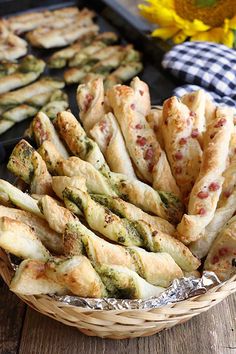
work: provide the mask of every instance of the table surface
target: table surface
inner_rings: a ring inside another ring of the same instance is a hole
[[[85,336],[75,329],[64,325],[38,313],[27,306],[12,293],[8,289],[0,277],[0,354],[73,354],[77,353],[90,354],[121,354],[129,353],[138,354],[181,354],[231,354],[236,353],[236,296],[232,295],[222,302],[207,312],[200,315],[183,324],[150,337],[128,340],[122,340],[116,341]],[[137,15],[138,13],[136,8],[137,0],[118,0],[123,5],[128,5],[128,9]],[[0,178],[7,178],[7,174],[4,166],[0,164]]]

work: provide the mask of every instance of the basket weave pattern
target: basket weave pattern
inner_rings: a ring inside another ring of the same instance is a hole
[[[29,296],[17,295],[26,303],[39,312],[67,325],[75,327],[87,335],[108,338],[119,339],[140,337],[152,335],[177,324],[182,323],[203,312],[220,302],[229,295],[236,291],[236,275],[229,280],[211,289],[206,293],[181,302],[154,309],[146,310],[112,310],[108,311],[94,310],[90,310],[62,303],[57,301],[46,295]],[[13,270],[5,253],[0,248],[0,274],[8,286],[12,278]]]

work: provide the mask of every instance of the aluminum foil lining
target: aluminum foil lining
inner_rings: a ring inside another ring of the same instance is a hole
[[[201,278],[189,277],[174,280],[170,287],[165,290],[160,296],[151,298],[144,300],[114,299],[116,298],[102,298],[98,299],[88,298],[81,298],[77,296],[72,296],[68,295],[64,296],[51,296],[58,301],[70,305],[86,308],[89,310],[130,310],[141,309],[146,310],[164,306],[173,303],[179,302],[183,300],[191,298],[191,297],[205,293],[211,288],[221,283],[215,273],[205,271]]]
[[[169,304],[176,303],[207,292],[211,288],[220,284],[221,282],[214,272],[204,271],[201,278],[191,277],[185,277],[174,280],[170,286],[162,293],[158,297],[154,297],[147,299],[132,300],[128,299],[104,298],[86,298],[70,295],[57,296],[55,295],[48,295],[55,300],[70,305],[85,308],[89,310],[130,310],[141,309],[146,310],[164,306]],[[8,257],[14,271],[19,267],[19,260],[18,258],[8,254]]]

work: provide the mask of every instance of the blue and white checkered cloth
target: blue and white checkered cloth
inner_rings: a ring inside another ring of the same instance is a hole
[[[187,84],[174,90],[174,94],[180,97],[187,92],[203,89],[211,95],[214,101],[218,104],[224,104],[236,108],[236,51],[225,46],[209,42],[184,42],[184,43],[176,46],[165,55],[162,62],[162,66],[170,72],[176,77]]]

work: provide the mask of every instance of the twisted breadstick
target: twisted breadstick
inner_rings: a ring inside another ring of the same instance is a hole
[[[136,178],[132,163],[126,148],[125,143],[118,124],[113,114],[112,113],[108,113],[97,123],[94,126],[90,131],[90,134],[95,141],[96,141],[105,157],[107,162],[109,166],[112,171],[124,174],[131,178]]]
[[[77,222],[67,224],[66,230],[64,234],[64,249],[66,255],[76,255],[81,253],[81,242],[85,250],[87,256],[93,264],[102,265],[102,264],[123,266],[135,271],[142,277],[152,284],[166,287],[170,285],[171,281],[184,275],[181,270],[173,260],[167,253],[154,253],[148,252],[138,247],[125,247],[112,244],[104,240],[97,236],[82,224]]]
[[[52,191],[51,184],[52,180],[51,176],[48,171],[45,163],[41,157],[26,140],[21,140],[14,148],[11,155],[7,166],[10,171],[17,176],[21,178],[25,182],[30,185],[31,193],[40,194],[47,194],[51,195]]]
[[[216,120],[211,123],[208,129],[208,133],[210,140],[203,153],[203,160],[201,166],[199,175],[191,192],[189,201],[188,214],[184,214],[183,218],[177,228],[180,240],[187,244],[198,239],[201,233],[214,217],[215,210],[218,202],[224,178],[222,176],[225,169],[229,148],[230,139],[233,129],[233,116],[231,111],[229,111],[225,108],[217,107]]]
[[[116,117],[119,123],[126,142],[127,148],[131,157],[139,172],[147,181],[152,183],[155,189],[172,192],[176,195],[179,195],[179,190],[173,177],[165,154],[161,148],[155,136],[154,132],[146,121],[145,117],[150,111],[150,99],[147,85],[143,82],[136,78],[131,87],[120,85],[115,86],[107,91],[107,95]]]
[[[176,97],[168,98],[164,103],[163,108],[162,135],[164,140],[165,148],[172,171],[173,174],[184,198],[188,196],[192,188],[199,173],[202,155],[202,151],[197,139],[196,138],[198,133],[194,127],[194,120],[192,115],[187,106],[178,101]]]
[[[236,232],[236,217],[232,217],[228,222],[223,229],[219,234],[213,243],[211,248],[209,252],[204,265],[204,269],[207,270],[214,271],[221,280],[226,280],[235,275],[236,271],[236,236],[235,238]]]
[[[77,101],[80,111],[80,117],[82,121],[85,130],[88,134],[95,124],[105,115],[104,100],[104,95],[103,78],[98,78],[93,80],[86,84],[79,85],[77,91],[77,96],[76,94]]]
[[[76,118],[69,112],[65,111],[60,113],[59,113],[55,121],[55,125],[59,131],[60,134],[73,154],[92,164],[95,168],[104,172],[105,173],[110,171],[110,170],[96,142],[89,138],[87,136],[84,130]]]
[[[186,105],[190,110],[192,112],[193,120],[193,128],[198,134],[197,138],[201,143],[203,136],[204,131],[205,133],[206,127],[206,119],[205,114],[206,106],[207,94],[202,90],[197,90],[199,91],[189,93],[185,95],[181,98],[182,103]]]
[[[71,202],[77,206],[83,214],[87,222],[91,228],[99,232],[109,239],[123,245],[130,246],[141,246],[153,252],[162,252],[169,253],[179,266],[185,270],[194,270],[199,266],[199,262],[183,244],[174,238],[155,229],[150,225],[144,221],[140,220],[132,222],[125,218],[121,218],[113,213],[108,209],[98,203],[93,201],[91,197],[86,193],[78,189],[70,188],[66,188],[63,193],[65,203],[70,210],[71,208],[70,204],[68,205],[67,201]]]

